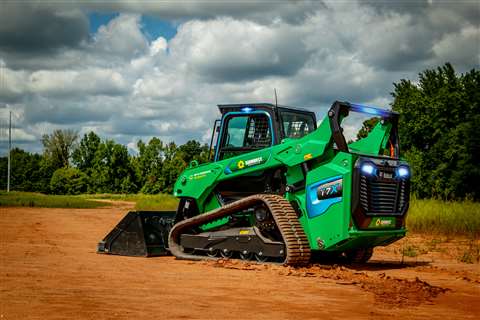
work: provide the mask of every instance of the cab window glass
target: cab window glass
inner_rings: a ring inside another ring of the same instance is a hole
[[[254,150],[270,147],[272,143],[272,135],[268,116],[264,114],[249,114],[251,115],[239,116],[234,116],[227,120],[220,158],[223,159]]]
[[[243,147],[246,127],[247,125],[248,117],[234,117],[229,120],[228,123],[225,145],[227,147]]]
[[[315,129],[315,124],[314,120],[312,116],[307,114],[294,113],[290,112],[282,112],[282,119],[284,138],[300,138],[314,131]]]

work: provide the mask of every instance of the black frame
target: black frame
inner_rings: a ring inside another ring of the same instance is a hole
[[[332,105],[328,112],[329,122],[332,133],[333,139],[339,151],[351,153],[342,131],[341,122],[342,118],[348,116],[350,111],[361,112],[356,110],[356,106],[351,104],[348,102],[335,101]],[[387,157],[393,159],[399,159],[400,153],[400,149],[399,147],[400,143],[398,133],[398,124],[399,114],[395,112],[386,110],[380,110],[383,114],[381,116],[382,120],[389,120],[392,124],[392,130],[390,134],[394,137],[395,141],[394,140],[395,157]]]
[[[310,116],[314,119],[313,120],[314,128],[312,132],[316,130],[317,128],[317,122],[316,118],[315,113],[310,111],[299,109],[295,109],[283,107],[278,107],[277,109],[276,107],[278,121],[280,125],[279,124],[280,131],[281,129],[280,135],[282,139],[283,139],[287,138],[284,133],[285,133],[285,129],[283,123],[283,119],[282,112],[287,112],[300,114]]]
[[[315,129],[317,128],[317,120],[314,112],[306,110],[284,106],[277,106],[267,103],[254,103],[250,104],[229,104],[217,105],[222,115],[222,125],[226,119],[225,115],[231,112],[242,112],[242,109],[247,108],[251,108],[255,111],[263,111],[269,114],[272,122],[272,128],[273,138],[272,145],[278,145],[285,138],[283,124],[281,116],[282,111],[307,115],[313,118]],[[220,132],[218,136],[216,148],[219,148],[224,140],[225,131],[223,128],[223,132]],[[220,151],[214,150],[219,153]],[[244,113],[248,115],[248,112]],[[246,149],[247,151],[252,149]]]
[[[221,153],[230,151],[247,152],[251,152],[263,149],[265,148],[245,147],[222,148],[220,147],[225,143],[225,139],[227,139],[226,134],[227,132],[225,124],[227,124],[232,119],[239,116],[232,115],[228,115],[229,112],[239,112],[237,111],[228,111],[226,117],[224,114],[222,117],[221,124],[220,128],[224,129],[219,133],[219,137],[217,141],[217,145],[216,148],[220,148],[222,149],[216,151],[219,157],[218,161],[224,159],[221,159]],[[275,127],[274,120],[270,121],[272,117],[270,113],[262,114],[269,119],[269,127],[272,131],[271,134],[273,138],[270,145],[275,145],[275,141],[277,140],[275,132]],[[243,116],[248,116],[252,115],[252,113],[245,112]],[[260,110],[261,112],[265,110]],[[256,110],[254,111],[260,111]],[[271,127],[270,125],[271,122]]]

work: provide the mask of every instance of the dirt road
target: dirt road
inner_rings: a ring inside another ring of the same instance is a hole
[[[99,255],[95,253],[96,243],[110,230],[130,207],[125,203],[115,207],[95,209],[0,208],[0,319],[7,319],[333,319],[460,319],[480,319],[480,265],[459,262],[457,256],[467,244],[459,240],[409,237],[394,245],[376,250],[371,262],[365,265],[352,267],[316,264],[306,268],[293,268],[277,266],[266,266],[229,261],[209,262],[178,261],[171,257],[139,258]],[[408,246],[422,252],[419,256],[402,259],[400,252]]]

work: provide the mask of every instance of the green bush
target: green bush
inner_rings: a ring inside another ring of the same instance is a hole
[[[65,167],[65,168],[57,169],[53,174],[50,183],[50,192],[56,194],[64,194],[73,195],[80,194],[86,192],[87,188],[88,177],[83,172],[76,168]]]

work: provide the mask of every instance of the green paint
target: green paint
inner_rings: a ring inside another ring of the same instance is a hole
[[[204,225],[200,226],[200,229],[202,229],[202,231],[207,231],[218,227],[224,225],[230,221],[230,217],[224,217],[224,218],[213,221]]]
[[[351,143],[349,145],[350,150],[367,154],[373,155],[377,155],[381,154],[381,150],[385,149],[392,126],[390,123],[383,124],[379,121],[372,130],[367,137]]]
[[[305,188],[294,192],[288,192],[284,195],[287,200],[297,203],[302,214],[299,219],[308,238],[312,250],[341,251],[369,246],[385,245],[403,237],[406,231],[404,228],[396,229],[396,217],[374,217],[366,230],[359,230],[352,220],[352,186],[354,165],[360,154],[380,156],[387,144],[392,127],[390,123],[383,124],[379,122],[365,138],[349,144],[351,153],[341,152],[332,148],[332,133],[328,119],[326,118],[315,131],[299,139],[284,139],[278,144],[271,147],[243,154],[216,162],[190,167],[181,174],[174,187],[174,194],[178,197],[187,197],[195,199],[201,213],[211,211],[221,206],[213,192],[217,184],[224,181],[252,175],[260,175],[267,169],[284,168],[287,185],[301,183],[304,179],[307,186],[332,177],[341,176],[343,183],[343,192],[341,201],[332,205],[321,215],[310,218],[307,211],[307,196]],[[202,226],[202,230],[209,230],[229,222],[229,218],[224,218]],[[302,166],[308,160],[309,170],[305,177]],[[323,248],[318,247],[319,239],[323,244]]]

